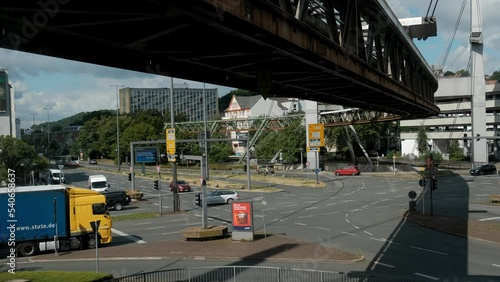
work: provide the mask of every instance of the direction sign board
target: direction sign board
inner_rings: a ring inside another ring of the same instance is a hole
[[[310,124],[308,125],[309,139],[309,147],[323,147],[325,146],[324,139],[324,125],[322,124]]]
[[[166,146],[167,154],[170,155],[175,155],[176,150],[175,137],[175,128],[167,128],[166,131]]]

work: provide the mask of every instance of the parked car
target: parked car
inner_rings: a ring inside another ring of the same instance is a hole
[[[97,165],[97,160],[93,159],[92,158],[89,162],[90,165]]]
[[[272,174],[275,172],[274,167],[273,165],[258,165],[257,172],[259,174],[267,174],[271,173]]]
[[[482,164],[470,170],[470,174],[473,175],[479,175],[492,174],[496,174],[497,172],[496,166],[492,164]]]
[[[342,168],[341,168],[334,171],[334,174],[338,176],[341,175],[359,175],[361,171],[359,169],[357,166],[350,166]]]
[[[125,206],[129,205],[131,201],[131,197],[127,195],[125,191],[113,191],[111,192],[101,192],[101,194],[105,196],[107,205],[109,208],[113,208],[114,210],[118,211],[122,210],[123,206]]]
[[[178,192],[191,192],[192,190],[192,188],[188,182],[184,180],[178,180],[177,182],[177,186]],[[173,186],[174,188],[172,181],[170,184],[170,191],[173,191]]]
[[[229,204],[234,201],[238,201],[239,199],[239,195],[236,191],[232,190],[215,190],[207,195],[207,205],[216,204],[224,204],[228,203]]]

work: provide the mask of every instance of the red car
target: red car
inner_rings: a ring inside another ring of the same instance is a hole
[[[343,167],[345,168],[338,169],[334,171],[334,174],[338,176],[341,175],[359,175],[360,173],[360,171],[358,167],[356,166],[349,166],[347,167]]]
[[[191,192],[192,190],[192,189],[188,182],[187,182],[183,180],[178,180],[177,182],[177,186],[178,192]],[[174,190],[173,189],[173,183],[170,183],[170,191]]]

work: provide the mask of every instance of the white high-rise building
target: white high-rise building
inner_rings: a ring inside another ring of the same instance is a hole
[[[18,136],[19,126],[19,120],[16,120],[15,111],[15,107],[14,90],[11,86],[8,81],[8,75],[6,70],[0,68],[0,135],[10,136],[14,137]]]

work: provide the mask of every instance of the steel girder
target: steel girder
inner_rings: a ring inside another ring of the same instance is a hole
[[[396,114],[405,119],[429,117],[439,113],[439,108],[434,104],[433,94],[437,87],[437,79],[411,40],[383,0],[204,0],[158,1],[79,0],[67,1],[31,1],[3,0],[0,9],[0,47],[164,76],[168,76],[257,91],[264,95],[296,98]]]

